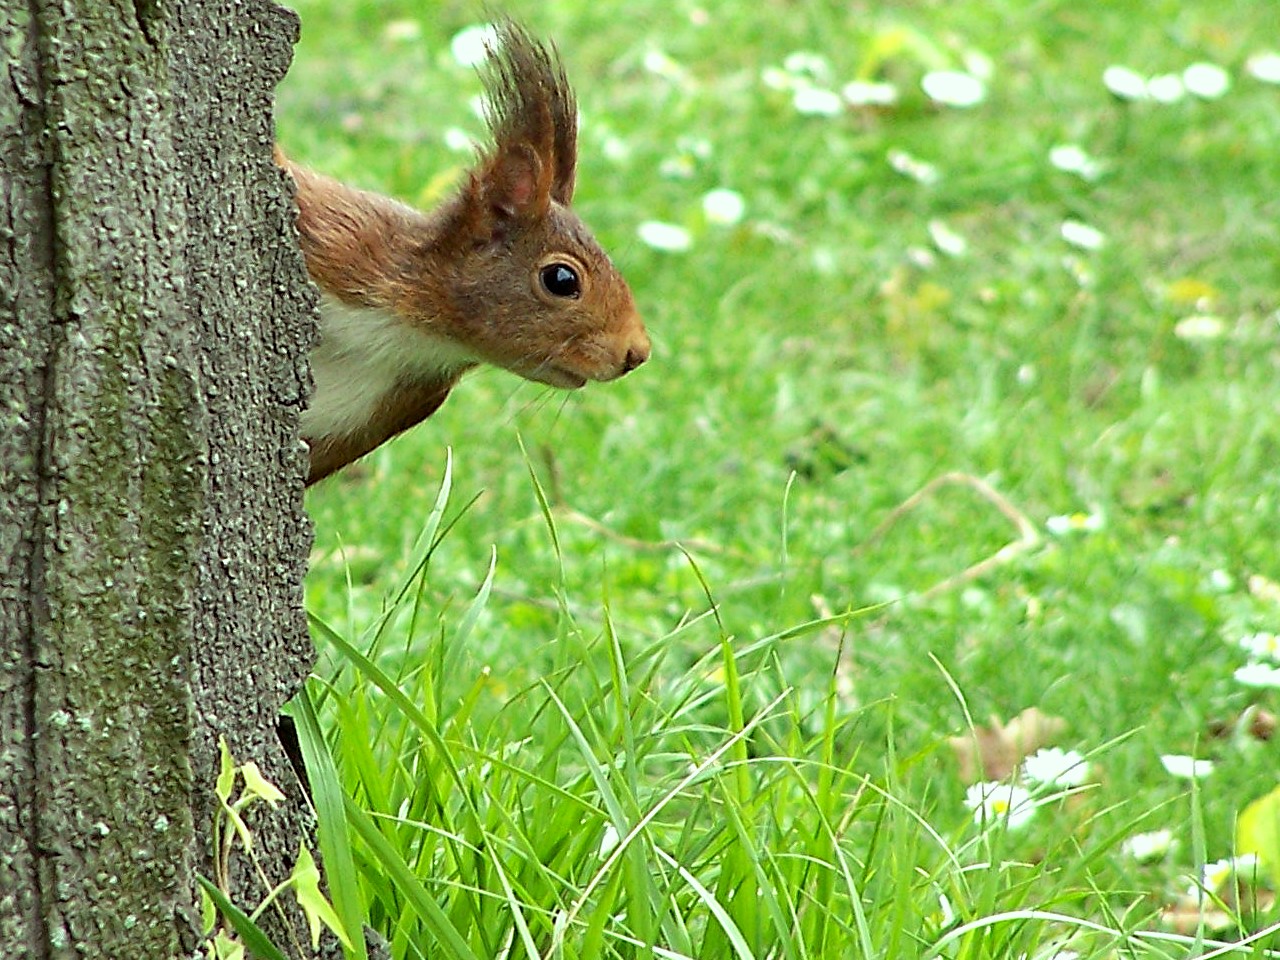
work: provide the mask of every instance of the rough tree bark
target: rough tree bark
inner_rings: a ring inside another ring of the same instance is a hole
[[[0,0],[0,456],[0,955],[7,959],[190,957],[198,950],[196,871],[207,873],[218,737],[225,737],[238,761],[255,759],[292,800],[255,825],[255,840],[274,881],[287,875],[306,829],[299,793],[274,737],[275,715],[311,665],[300,591],[309,536],[301,502],[305,464],[295,433],[307,386],[305,354],[313,333],[311,295],[293,237],[287,184],[271,163],[271,93],[287,66],[297,27],[294,16],[263,0]],[[259,883],[241,875],[238,900],[252,905],[262,898]]]

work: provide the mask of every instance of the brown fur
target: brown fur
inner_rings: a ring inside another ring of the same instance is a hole
[[[451,381],[408,384],[392,395],[391,402],[382,410],[378,419],[370,423],[366,429],[353,434],[325,437],[311,442],[311,460],[307,486],[321,480],[379,446],[388,439],[426,419],[445,401],[453,385]]]
[[[581,220],[568,207],[575,188],[577,120],[574,96],[557,55],[511,22],[498,26],[499,44],[484,75],[488,98],[487,117],[493,139],[455,196],[427,215],[390,199],[350,187],[292,163],[277,149],[277,162],[291,173],[297,185],[298,231],[309,274],[321,289],[344,304],[390,312],[400,324],[532,380],[570,388],[623,375],[648,359],[649,341],[627,285]],[[344,436],[305,436],[313,451],[312,483],[434,413],[464,368],[409,371],[397,384],[396,395],[380,398],[370,421]],[[579,297],[554,296],[538,279],[547,264],[568,264],[581,279]]]

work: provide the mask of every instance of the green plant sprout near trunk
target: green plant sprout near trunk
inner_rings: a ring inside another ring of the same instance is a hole
[[[292,892],[307,921],[310,951],[304,946],[307,939],[292,930],[291,955],[299,958],[313,956],[319,945],[322,926],[335,934],[349,957],[356,955],[358,936],[354,941],[320,888],[320,872],[311,853],[302,845],[290,877],[272,886],[255,853],[252,830],[245,818],[247,811],[260,804],[272,809],[285,799],[279,789],[265,779],[253,760],[237,765],[224,740],[220,744],[220,772],[214,789],[219,805],[212,827],[213,846],[216,852],[214,879],[199,877],[203,900],[203,932],[207,939],[205,949],[209,960],[242,960],[246,951],[265,960],[285,960],[290,954],[273,942],[256,921],[266,911],[274,907],[285,925],[289,917],[276,905],[277,897]],[[264,888],[263,898],[248,912],[230,900],[232,861],[236,856],[246,858]]]

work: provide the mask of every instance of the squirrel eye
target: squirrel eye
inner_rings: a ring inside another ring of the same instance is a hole
[[[540,272],[540,278],[542,285],[547,292],[554,296],[569,299],[577,299],[581,293],[581,282],[576,270],[567,264],[558,262],[543,267]]]

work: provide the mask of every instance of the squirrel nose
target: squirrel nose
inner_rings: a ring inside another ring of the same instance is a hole
[[[642,347],[633,347],[628,350],[624,362],[624,372],[629,372],[635,369],[645,362],[649,357],[651,351],[647,344]]]
[[[633,343],[629,345],[623,360],[623,374],[632,371],[647,361],[650,357],[651,347],[649,337],[642,329]]]

